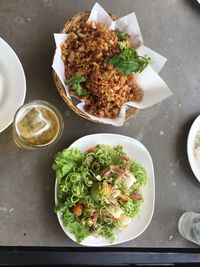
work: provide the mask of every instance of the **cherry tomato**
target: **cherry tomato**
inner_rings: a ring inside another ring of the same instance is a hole
[[[72,213],[76,216],[78,217],[81,216],[82,212],[83,212],[83,208],[81,204],[76,204],[76,206],[72,207]]]

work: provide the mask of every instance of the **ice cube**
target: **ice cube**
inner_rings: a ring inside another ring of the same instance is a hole
[[[51,126],[51,122],[49,121],[43,116],[42,111],[41,109],[37,107],[33,107],[26,111],[26,112],[23,117],[18,124],[18,128],[20,132],[21,136],[22,136],[25,138],[30,138],[41,135],[44,132],[48,130]]]

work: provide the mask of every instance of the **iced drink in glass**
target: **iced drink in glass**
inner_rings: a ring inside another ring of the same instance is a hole
[[[16,144],[21,147],[27,149],[31,150],[48,146],[56,142],[61,135],[63,128],[63,120],[61,115],[57,108],[51,104],[45,101],[37,100],[38,101],[33,101],[23,106],[17,111],[13,124],[13,137]]]

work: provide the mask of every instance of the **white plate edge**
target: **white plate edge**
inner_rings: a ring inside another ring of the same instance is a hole
[[[187,143],[187,150],[188,160],[193,173],[197,180],[200,182],[200,173],[199,168],[196,161],[194,154],[193,147],[190,146],[193,145],[194,145],[195,139],[192,145],[192,135],[194,132],[196,128],[196,125],[199,121],[199,125],[200,125],[200,119],[200,115],[196,117],[196,118],[193,122],[191,126],[188,134]],[[199,127],[199,128],[196,132],[195,137],[197,133],[199,130],[200,132],[200,126]]]
[[[0,42],[1,42],[9,49],[16,59],[19,64],[19,68],[21,69],[22,73],[23,83],[24,81],[23,95],[22,99],[21,104],[19,107],[24,103],[26,95],[26,78],[24,70],[21,62],[19,58],[15,52],[12,48],[4,39],[0,37]],[[1,130],[0,128],[0,133],[4,131],[4,130],[10,126],[14,119],[14,115],[13,118],[10,122],[8,122]]]

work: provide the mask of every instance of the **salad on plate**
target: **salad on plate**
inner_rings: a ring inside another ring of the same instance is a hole
[[[113,242],[116,238],[118,230],[124,230],[130,223],[132,218],[139,214],[140,208],[143,201],[142,188],[147,183],[147,174],[145,169],[139,163],[132,159],[124,152],[123,147],[119,145],[113,147],[101,144],[91,148],[84,152],[77,148],[73,148],[65,149],[57,154],[54,159],[53,168],[56,172],[57,194],[57,203],[55,210],[60,213],[63,224],[76,238],[77,242],[81,243],[85,238],[92,235],[105,238]]]

